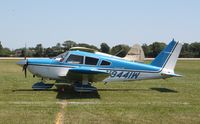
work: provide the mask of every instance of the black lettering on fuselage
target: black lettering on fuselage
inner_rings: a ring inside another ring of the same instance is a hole
[[[107,72],[111,74],[110,78],[117,78],[132,79],[137,79],[140,74],[140,72],[131,71],[127,71],[113,70],[107,70]]]

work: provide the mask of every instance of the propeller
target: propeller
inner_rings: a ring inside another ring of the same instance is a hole
[[[25,77],[26,78],[27,77],[27,73],[28,61],[26,58],[26,54],[27,50],[26,52],[27,48],[26,50],[26,44],[25,44],[24,57],[25,65],[24,63],[22,71],[24,71]]]
[[[24,71],[25,77],[26,79],[27,75],[27,72],[28,62],[29,61],[25,60],[26,62],[23,66],[22,72],[23,71]]]

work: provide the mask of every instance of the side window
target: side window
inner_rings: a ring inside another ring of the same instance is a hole
[[[111,64],[110,62],[103,60],[100,65],[105,66],[107,66]]]
[[[85,64],[88,65],[97,65],[99,59],[90,57],[86,57],[85,60]]]
[[[66,61],[67,63],[78,64],[83,64],[83,56],[75,55],[71,54]]]

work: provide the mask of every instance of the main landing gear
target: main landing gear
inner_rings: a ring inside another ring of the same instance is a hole
[[[83,76],[82,81],[83,82],[75,82],[73,86],[75,91],[78,92],[96,92],[97,90],[97,88],[92,86],[91,85],[91,84],[88,79],[88,76]]]
[[[91,83],[85,84],[80,83],[82,82],[76,82],[71,85],[64,83],[56,83],[55,85],[58,90],[64,92],[66,90],[73,90],[73,91],[81,93],[82,92],[88,93],[91,92],[96,92],[97,90],[97,88],[92,86],[91,87]]]
[[[74,84],[70,86],[69,84],[65,83],[56,83],[55,85],[59,90],[63,91],[69,87],[69,86],[72,87],[75,92],[86,92],[84,93],[88,92],[86,93],[92,92],[96,92],[97,90],[97,88],[91,85],[91,83],[87,80],[89,79],[85,78],[81,81],[78,81],[74,83],[72,83]],[[55,84],[51,84],[45,83],[44,82],[43,78],[41,81],[36,83],[32,85],[32,89],[37,90],[44,90],[51,89],[54,85]]]
[[[73,86],[75,91],[78,92],[96,92],[97,90],[97,88],[90,85],[92,84],[88,82],[87,84],[84,84],[80,82],[76,82],[76,84],[75,82]]]

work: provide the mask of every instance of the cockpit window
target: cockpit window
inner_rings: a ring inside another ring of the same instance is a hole
[[[83,56],[75,55],[71,54],[66,61],[67,63],[74,64],[83,64]]]
[[[88,65],[97,65],[99,59],[90,57],[86,57],[85,60],[85,64]]]
[[[109,66],[111,63],[107,61],[103,60],[100,65],[105,66]]]

